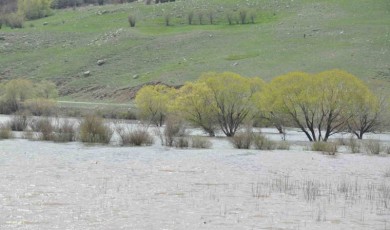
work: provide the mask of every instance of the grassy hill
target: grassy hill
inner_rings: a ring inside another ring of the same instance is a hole
[[[390,1],[386,0],[250,0],[183,0],[175,2],[156,5],[146,5],[142,3],[134,3],[119,5],[93,6],[56,11],[54,15],[43,19],[25,22],[25,28],[19,29],[1,28],[0,33],[0,81],[24,76],[35,80],[48,79],[54,81],[60,87],[61,99],[68,100],[108,101],[123,102],[128,101],[134,87],[152,81],[158,81],[175,85],[196,79],[201,73],[209,71],[233,71],[245,76],[259,76],[267,80],[284,73],[297,70],[315,72],[336,68],[348,71],[365,80],[373,88],[390,89]],[[225,16],[231,11],[235,16],[243,9],[256,14],[255,23],[229,25]],[[135,29],[130,27],[126,17],[136,15],[137,21]],[[194,12],[194,25],[188,25],[187,16],[190,11]],[[215,24],[210,26],[207,15],[211,10],[215,19]],[[204,12],[203,25],[199,25],[198,12]],[[170,19],[170,26],[165,26],[165,19],[168,14]],[[97,60],[105,60],[104,65],[98,65]],[[90,76],[84,76],[85,71],[90,71]]]

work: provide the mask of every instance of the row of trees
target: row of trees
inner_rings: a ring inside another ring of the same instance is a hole
[[[338,132],[349,131],[361,139],[365,133],[377,130],[383,120],[383,114],[385,106],[384,101],[375,96],[363,82],[356,77],[344,71],[338,70],[332,70],[314,74],[299,72],[294,72],[274,78],[269,84],[257,77],[253,78],[246,78],[234,73],[227,72],[223,73],[207,73],[203,75],[195,82],[189,82],[179,89],[175,89],[164,85],[148,86],[143,87],[138,93],[135,100],[140,113],[140,117],[157,125],[162,125],[167,116],[176,116],[187,121],[196,126],[201,128],[211,136],[214,136],[217,130],[221,130],[227,136],[234,136],[237,130],[245,123],[261,119],[267,120],[273,124],[282,132],[285,125],[289,124],[300,128],[310,141],[327,141],[330,136]]]

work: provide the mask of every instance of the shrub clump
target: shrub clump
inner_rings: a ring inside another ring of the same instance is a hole
[[[103,143],[108,144],[110,141],[113,134],[113,132],[109,126],[105,124],[104,123],[103,119],[95,115],[87,115],[80,123],[80,139],[82,142],[89,143]]]
[[[56,104],[54,100],[47,99],[43,98],[36,98],[34,99],[30,99],[26,101],[25,101],[23,105],[25,109],[29,111],[32,115],[37,116],[49,116],[53,114]]]
[[[253,136],[253,142],[256,149],[263,150],[272,150],[276,149],[277,145],[277,143],[276,143],[265,136],[261,133],[258,133]]]
[[[364,142],[364,148],[367,153],[371,154],[375,154],[376,155],[381,153],[382,148],[381,144],[379,140],[369,139]]]
[[[10,129],[9,125],[5,124],[0,124],[0,140],[3,139],[8,139],[13,138],[13,136],[11,128]]]
[[[352,136],[348,139],[347,144],[347,146],[351,153],[359,153],[361,148],[361,147],[357,139],[353,138],[353,136]]]
[[[58,123],[55,130],[54,139],[55,142],[71,142],[76,140],[76,135],[75,122],[70,121],[66,119],[61,122],[58,122]]]
[[[131,131],[128,130],[126,131],[122,129],[117,129],[117,131],[121,139],[121,145],[124,146],[149,146],[153,144],[154,140],[152,136],[147,130],[139,128]]]
[[[42,118],[40,119],[31,121],[30,128],[31,126],[32,131],[39,133],[38,134],[38,139],[40,140],[49,141],[53,140],[55,128],[52,123],[52,120],[48,118]]]
[[[130,25],[130,27],[135,27],[136,23],[136,17],[133,15],[129,15],[128,17],[128,21]]]
[[[241,149],[250,149],[253,139],[254,136],[252,131],[250,130],[248,130],[244,132],[237,133],[232,137],[229,140],[232,144],[234,148]]]
[[[13,116],[9,122],[9,124],[8,124],[12,131],[23,131],[27,128],[29,121],[29,116],[23,113],[21,113]]]
[[[313,143],[312,146],[311,150],[313,151],[317,151],[330,155],[335,155],[337,152],[338,148],[338,144],[333,142],[328,142],[318,141]]]
[[[212,144],[210,140],[205,137],[197,136],[195,136],[191,138],[191,147],[194,148],[201,148],[206,149],[211,148]]]
[[[180,141],[179,139],[186,136],[185,129],[183,122],[178,118],[173,116],[166,118],[166,120],[165,127],[162,135],[159,136],[161,136],[161,140],[163,145],[173,147],[171,146],[176,146],[176,142]]]

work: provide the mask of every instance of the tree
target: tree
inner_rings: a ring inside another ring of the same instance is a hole
[[[58,91],[56,86],[53,82],[47,81],[43,81],[35,85],[35,91],[36,97],[47,99],[54,99],[58,97]]]
[[[245,78],[235,73],[227,72],[223,73],[208,73],[201,76],[199,82],[207,85],[211,92],[211,96],[210,100],[213,100],[217,108],[216,116],[220,127],[226,136],[230,137],[234,135],[239,127],[244,121],[254,110],[252,97],[256,92],[262,88],[263,82],[260,78]]]
[[[269,106],[269,112],[282,113],[286,114],[305,134],[310,141],[327,141],[330,136],[346,129],[348,122],[353,116],[351,109],[358,103],[360,99],[359,95],[368,91],[367,86],[361,81],[353,75],[341,70],[331,70],[315,74],[311,74],[300,72],[294,72],[278,77],[271,81],[268,88],[264,92],[259,99]]]
[[[139,114],[141,118],[158,126],[162,125],[168,113],[168,105],[173,98],[176,90],[172,88],[165,85],[149,85],[141,88],[138,92],[135,98],[135,102],[139,111]]]
[[[187,82],[184,86],[180,88],[177,94],[173,108],[173,111],[177,113],[186,120],[196,126],[200,127],[207,133],[211,136],[215,136],[215,131],[218,125],[217,112],[217,107],[212,95],[212,91],[207,86],[204,82]]]
[[[353,110],[354,115],[348,122],[348,130],[359,139],[363,139],[363,134],[370,132],[374,132],[378,130],[383,125],[383,121],[384,109],[386,108],[385,104],[385,100],[383,98],[379,98],[371,92],[368,91],[359,95],[361,97],[354,107]]]
[[[3,102],[2,106],[7,107],[0,110],[4,111],[11,113],[14,112],[18,110],[20,106],[20,103],[31,97],[33,93],[33,85],[30,80],[24,79],[15,79],[6,83],[4,87],[5,94],[4,95],[4,104]]]

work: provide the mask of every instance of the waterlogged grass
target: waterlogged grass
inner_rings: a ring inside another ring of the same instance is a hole
[[[149,6],[139,3],[117,5],[93,6],[55,11],[54,16],[33,21],[26,22],[24,29],[1,28],[0,35],[5,40],[0,40],[0,77],[6,79],[25,76],[35,79],[49,79],[57,82],[60,88],[61,97],[73,100],[114,100],[116,99],[95,96],[112,92],[119,88],[132,87],[151,81],[161,81],[171,84],[181,84],[187,81],[196,79],[201,73],[209,71],[233,71],[245,76],[261,76],[267,80],[290,71],[320,72],[327,69],[340,68],[352,73],[365,80],[374,88],[390,88],[390,74],[388,61],[390,57],[389,3],[385,0],[370,2],[362,0],[352,1],[311,1],[303,0],[289,1],[285,0],[271,1],[223,1],[219,0],[205,1],[188,0]],[[236,16],[241,9],[247,10],[248,15],[255,12],[255,24],[236,25],[228,25],[226,16],[229,12]],[[127,18],[130,14],[136,17],[136,28],[130,28]],[[207,14],[209,10],[214,10],[214,25],[210,25]],[[187,18],[189,11],[194,11],[193,25],[188,25]],[[170,14],[170,26],[164,26],[164,18],[166,14]],[[198,12],[203,11],[203,25],[199,25]],[[100,59],[105,59],[106,63],[100,67],[95,63]],[[90,71],[90,77],[83,77],[84,71]],[[99,91],[89,89],[96,86]]]

